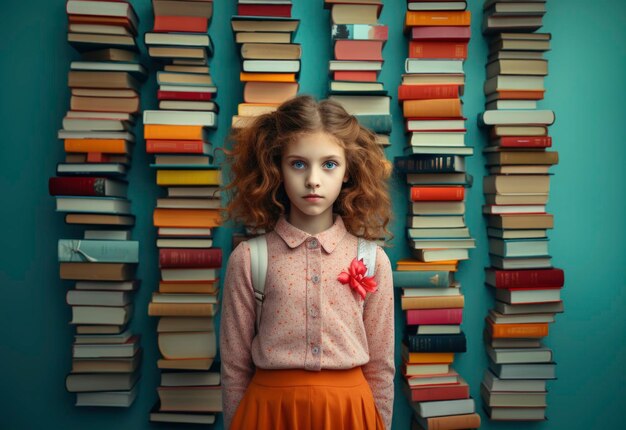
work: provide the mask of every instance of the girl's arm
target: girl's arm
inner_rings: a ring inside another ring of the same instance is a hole
[[[230,255],[223,289],[220,337],[221,372],[223,399],[224,428],[228,430],[234,414],[254,373],[254,367],[251,356],[251,346],[255,331],[255,321],[256,305],[252,287],[250,272],[250,256],[248,244],[243,242]]]
[[[394,357],[394,300],[392,274],[389,258],[379,246],[377,249],[375,278],[378,286],[377,291],[368,295],[366,299],[363,319],[368,342],[370,361],[363,368],[364,374],[372,390],[377,407],[387,429],[391,429],[393,407],[394,389],[393,381],[395,372]]]

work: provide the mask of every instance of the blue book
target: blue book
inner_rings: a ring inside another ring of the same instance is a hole
[[[115,240],[91,240],[69,239],[60,239],[58,242],[58,262],[80,262],[103,263],[139,263],[139,241]]]
[[[547,256],[549,255],[548,248],[549,239],[509,239],[489,238],[489,253],[502,257],[536,257]]]
[[[401,288],[439,287],[446,288],[450,286],[452,281],[451,272],[447,271],[393,271],[393,279],[394,287]]]

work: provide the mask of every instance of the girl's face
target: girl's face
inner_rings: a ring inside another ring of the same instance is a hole
[[[341,191],[342,185],[347,179],[345,150],[329,134],[322,132],[318,132],[303,135],[297,140],[287,145],[282,156],[281,163],[282,177],[287,195],[291,203],[289,222],[298,228],[311,234],[316,234],[329,228],[333,222],[332,215],[333,205]]]

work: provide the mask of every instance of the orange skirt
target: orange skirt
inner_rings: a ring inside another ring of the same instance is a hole
[[[296,430],[352,430],[359,429],[384,430],[384,424],[376,408],[371,390],[364,376],[361,367],[345,370],[324,370],[317,372],[298,369],[272,370],[257,369],[238,407],[231,425],[231,430],[249,429]]]

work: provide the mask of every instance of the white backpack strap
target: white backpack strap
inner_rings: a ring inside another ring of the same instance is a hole
[[[256,305],[256,331],[258,332],[260,326],[262,309],[265,293],[265,284],[268,265],[268,258],[267,243],[265,235],[263,235],[247,240],[250,249],[251,267],[251,275],[252,285],[255,297]]]
[[[375,242],[367,240],[362,238],[358,238],[357,260],[363,260],[363,262],[367,268],[366,276],[369,277],[374,276],[376,267],[376,259],[377,245]]]

